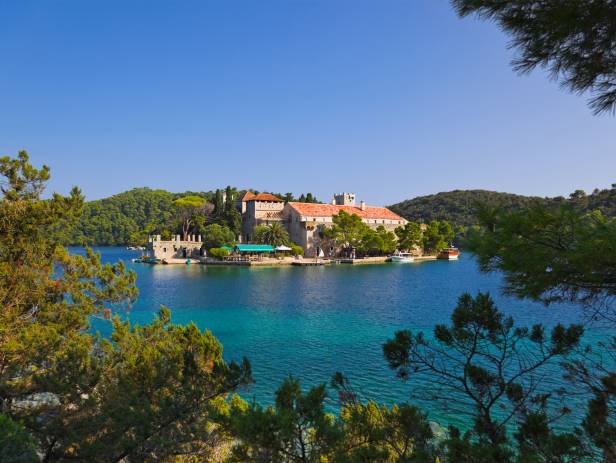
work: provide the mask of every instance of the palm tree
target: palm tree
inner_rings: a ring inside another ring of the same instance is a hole
[[[268,244],[274,246],[287,245],[291,242],[287,230],[279,223],[275,222],[269,225],[260,225],[255,228],[254,237],[254,242],[261,244]]]

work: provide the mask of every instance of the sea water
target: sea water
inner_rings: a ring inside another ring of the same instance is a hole
[[[272,404],[277,387],[289,374],[299,378],[306,387],[329,381],[336,371],[346,374],[362,397],[388,404],[407,401],[418,388],[429,388],[430,384],[400,381],[388,367],[382,353],[382,345],[400,329],[431,332],[436,324],[448,323],[459,296],[464,293],[490,292],[500,310],[513,317],[518,324],[529,326],[540,322],[547,326],[581,322],[581,309],[575,305],[556,304],[547,306],[502,295],[503,277],[498,273],[481,274],[473,257],[465,252],[458,261],[431,261],[401,264],[337,265],[314,267],[256,267],[185,265],[150,265],[131,262],[139,254],[120,248],[98,248],[104,262],[124,260],[128,268],[136,272],[140,298],[126,315],[134,323],[146,323],[152,320],[162,304],[172,309],[172,322],[183,324],[193,322],[201,329],[209,329],[223,343],[225,360],[241,360],[245,355],[250,360],[256,382],[241,395],[265,404]],[[421,405],[433,419],[443,424],[469,425],[468,417],[441,408],[437,402],[423,401]],[[562,378],[560,367],[555,364],[548,367],[549,387],[571,387]],[[97,319],[93,326],[105,336],[110,330],[109,323]],[[336,396],[332,393],[327,406],[336,409]],[[584,408],[580,401],[576,423]],[[594,340],[592,328],[585,340]],[[573,418],[563,421],[573,425]]]

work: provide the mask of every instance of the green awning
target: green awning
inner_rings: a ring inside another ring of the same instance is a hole
[[[267,252],[273,252],[274,248],[270,245],[243,244],[239,244],[234,248],[240,252],[254,253]]]

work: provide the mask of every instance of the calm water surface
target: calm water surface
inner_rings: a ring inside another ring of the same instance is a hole
[[[459,295],[466,291],[473,294],[479,291],[490,292],[501,310],[511,315],[521,324],[547,324],[579,322],[579,308],[565,305],[544,306],[503,296],[499,292],[503,279],[497,274],[481,274],[472,256],[463,255],[459,261],[355,266],[343,265],[322,267],[284,268],[210,267],[196,265],[153,266],[129,262],[137,253],[118,248],[98,248],[104,261],[126,260],[128,268],[136,271],[140,297],[128,315],[133,322],[144,323],[152,320],[161,304],[171,307],[175,323],[195,322],[202,329],[209,329],[224,344],[224,357],[228,360],[239,360],[246,355],[251,361],[256,382],[244,395],[271,404],[274,391],[283,379],[290,374],[299,377],[306,386],[328,381],[335,371],[345,372],[364,395],[381,402],[392,403],[408,400],[412,385],[399,382],[387,367],[380,347],[397,329],[430,330],[438,323],[447,323]],[[460,423],[458,418],[424,404],[429,409],[431,417],[441,422]],[[110,330],[106,323],[97,321],[95,327],[105,334]],[[560,375],[555,373],[552,380],[560,383]]]

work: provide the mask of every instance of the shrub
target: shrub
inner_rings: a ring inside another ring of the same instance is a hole
[[[205,227],[203,235],[203,245],[205,249],[218,248],[225,245],[231,246],[235,244],[235,235],[233,231],[226,226],[224,226],[217,224],[212,224]]]
[[[211,248],[209,251],[209,257],[212,257],[218,259],[223,259],[223,258],[228,256],[229,255],[229,251],[227,249],[223,248]]]
[[[301,246],[294,244],[292,244],[291,247],[291,254],[294,256],[300,256],[304,254],[304,250]]]

